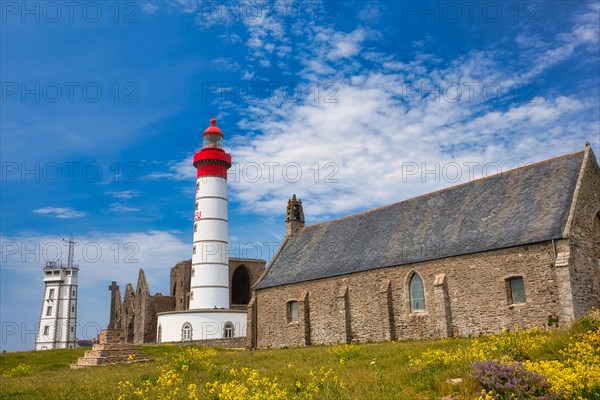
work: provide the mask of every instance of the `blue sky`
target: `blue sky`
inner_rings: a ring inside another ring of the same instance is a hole
[[[145,269],[152,292],[168,293],[169,268],[191,255],[195,175],[190,160],[211,117],[215,115],[235,164],[230,171],[230,255],[270,259],[283,237],[286,202],[293,192],[303,199],[306,222],[314,223],[376,207],[519,166],[583,149],[588,140],[598,155],[600,143],[599,55],[599,3],[590,1],[503,2],[307,1],[300,5],[286,1],[231,2],[169,1],[109,2],[83,1],[69,7],[62,2],[3,2],[1,12],[1,242],[1,290],[2,350],[32,349],[43,289],[41,268],[45,261],[67,253],[60,240],[72,233],[79,243],[74,256],[81,266],[78,338],[93,336],[108,320],[110,280],[135,283],[139,267]]]

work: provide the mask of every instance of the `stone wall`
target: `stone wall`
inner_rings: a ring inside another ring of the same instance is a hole
[[[245,308],[245,304],[237,304],[233,302],[233,292],[234,288],[232,280],[234,272],[240,267],[244,267],[248,273],[249,281],[249,293],[251,293],[251,288],[254,286],[265,271],[266,264],[266,260],[234,258],[229,258],[229,271],[230,293],[230,304],[232,309],[236,309]]]
[[[416,339],[451,336],[475,336],[498,332],[518,324],[523,327],[545,326],[550,316],[556,317],[560,312],[559,292],[552,241],[466,255],[395,267],[385,268],[295,284],[258,290],[249,310],[255,313],[256,323],[247,330],[256,337],[256,343],[249,342],[260,348],[355,341],[362,342],[395,339]],[[413,273],[418,273],[424,282],[426,312],[410,313],[408,282]],[[515,276],[522,276],[525,284],[526,303],[509,305],[506,279]],[[288,324],[287,305],[288,301],[299,301],[299,320]]]
[[[600,306],[600,169],[593,153],[589,147],[586,150],[583,173],[576,189],[576,199],[574,206],[571,224],[568,228],[568,233],[570,245],[569,262],[569,269],[572,295],[573,299],[573,318],[578,319],[584,316],[591,308]]]
[[[189,260],[185,260],[178,263],[170,270],[170,295],[175,298],[175,310],[180,311],[189,309],[189,300],[191,272],[191,259]]]
[[[122,320],[122,326],[121,328],[124,334],[124,339],[126,343],[133,343],[135,330],[134,331],[135,311],[135,296],[133,287],[130,282],[126,286],[122,309],[123,315]]]

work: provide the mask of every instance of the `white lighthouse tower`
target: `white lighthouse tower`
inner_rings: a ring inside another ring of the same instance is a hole
[[[72,235],[69,240],[65,240],[68,244],[68,260],[66,266],[59,261],[48,261],[43,269],[45,286],[35,346],[35,350],[40,350],[66,348],[73,348],[77,346],[76,339],[77,298],[78,276],[79,267],[73,264],[74,243]]]
[[[228,210],[227,187],[227,171],[231,164],[231,156],[223,150],[223,134],[216,124],[216,119],[212,118],[209,127],[203,132],[203,148],[195,154],[193,164],[197,170],[192,263],[192,267],[190,291],[190,309],[229,309],[229,270],[227,249],[228,245]]]
[[[227,171],[232,165],[231,156],[223,148],[223,133],[216,125],[216,118],[211,118],[209,127],[203,132],[203,148],[194,155],[193,164],[197,170],[192,257],[192,266],[190,282],[190,310],[158,313],[157,334],[158,342],[177,342],[242,337],[246,336],[246,311],[234,310],[229,309],[230,287],[228,252],[228,218]]]

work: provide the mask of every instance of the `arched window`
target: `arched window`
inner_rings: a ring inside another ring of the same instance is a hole
[[[241,265],[234,272],[232,278],[231,286],[231,290],[232,304],[248,304],[250,300],[250,279],[249,274],[245,266]]]
[[[233,338],[234,336],[234,326],[232,322],[229,321],[225,323],[224,328],[224,338]]]
[[[182,340],[185,341],[190,341],[192,338],[192,328],[191,324],[186,322],[183,326],[182,329]]]
[[[287,302],[287,321],[288,323],[297,322],[299,318],[298,307],[298,301],[294,300],[292,300]]]
[[[410,309],[411,313],[417,313],[425,311],[425,302],[424,289],[423,282],[421,278],[418,273],[413,273],[412,277],[410,278],[409,285]]]
[[[162,335],[162,328],[160,324],[158,327],[157,342],[160,343],[161,343]]]

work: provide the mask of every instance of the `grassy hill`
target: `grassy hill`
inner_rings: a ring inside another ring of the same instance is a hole
[[[446,339],[434,341],[409,341],[250,351],[239,349],[213,349],[190,346],[142,346],[142,352],[155,360],[150,362],[70,370],[70,366],[86,349],[51,350],[38,352],[7,353],[0,356],[0,399],[143,399],[204,399],[393,399],[501,399],[506,390],[518,393],[523,388],[523,398],[565,398],[600,399],[600,322],[589,318],[577,323],[571,330],[526,331],[516,330],[496,336],[472,339]]]

